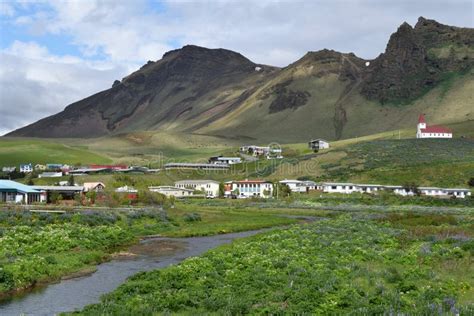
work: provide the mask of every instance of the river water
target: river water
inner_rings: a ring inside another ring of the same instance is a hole
[[[132,246],[130,250],[136,256],[115,259],[97,266],[97,271],[89,275],[61,281],[44,287],[38,287],[21,295],[12,298],[6,301],[0,302],[0,315],[53,315],[67,311],[81,310],[86,305],[97,303],[101,295],[112,291],[125,281],[128,277],[142,271],[147,271],[165,267],[176,264],[189,257],[197,256],[217,246],[229,243],[235,239],[254,235],[265,230],[243,232],[203,237],[179,238],[167,238],[161,237],[142,240],[138,246]]]

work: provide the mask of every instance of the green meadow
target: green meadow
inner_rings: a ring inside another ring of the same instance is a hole
[[[22,163],[29,163],[38,164],[52,163],[75,164],[102,163],[110,163],[112,160],[102,155],[91,152],[85,147],[73,147],[57,142],[50,140],[6,138],[0,138],[0,166],[17,166]]]

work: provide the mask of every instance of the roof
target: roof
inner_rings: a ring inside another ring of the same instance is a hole
[[[0,180],[0,190],[15,190],[24,193],[40,193],[40,190],[36,189],[33,187],[22,184],[14,181],[8,180]]]
[[[64,191],[62,192],[68,191],[72,191],[76,192],[85,190],[83,186],[34,186],[32,187],[39,190],[50,191]]]
[[[219,182],[214,180],[179,180],[181,181],[176,181],[175,184],[187,184],[185,183],[192,184],[201,184],[212,183],[219,184]]]
[[[83,184],[84,188],[86,191],[92,189],[93,189],[100,185],[104,187],[106,186],[101,182],[86,182],[84,183]]]
[[[239,183],[243,184],[248,183],[269,183],[269,181],[263,180],[252,180],[244,179],[246,180],[237,181],[233,181],[233,183]]]
[[[418,123],[426,123],[425,120],[424,115],[422,114],[419,115]]]
[[[426,128],[419,130],[423,133],[452,133],[452,131],[448,128],[441,126],[434,125],[432,126],[427,126]]]
[[[168,191],[181,191],[194,192],[194,190],[190,189],[183,188],[179,188],[172,186],[149,186],[148,189],[151,190]]]
[[[324,142],[329,143],[327,140],[321,139],[313,139],[309,142],[311,143],[316,142],[320,142],[320,141]]]
[[[167,163],[166,165],[165,163],[165,168],[181,168],[179,167],[186,168],[203,168],[220,169],[224,169],[229,168],[229,165],[225,164],[217,164],[199,163]]]
[[[285,179],[278,182],[282,183],[300,183],[303,181],[297,180]]]

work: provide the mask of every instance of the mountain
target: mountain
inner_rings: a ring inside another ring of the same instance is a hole
[[[238,53],[223,49],[210,49],[190,45],[169,52],[156,62],[150,61],[140,69],[119,81],[115,81],[111,88],[67,106],[64,111],[12,132],[6,136],[51,137],[96,137],[142,131],[161,131],[200,134],[259,141],[300,142],[312,137],[335,139],[366,135],[383,131],[414,126],[418,113],[425,113],[431,123],[449,123],[466,121],[473,118],[474,90],[474,29],[453,27],[420,17],[414,28],[404,22],[390,38],[385,51],[373,60],[365,60],[350,53],[342,53],[327,49],[308,53],[299,60],[283,68],[256,64]]]

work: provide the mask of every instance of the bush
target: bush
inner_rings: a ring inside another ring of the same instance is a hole
[[[202,219],[200,214],[196,213],[189,213],[184,215],[184,221],[187,222],[192,222],[201,221]]]

